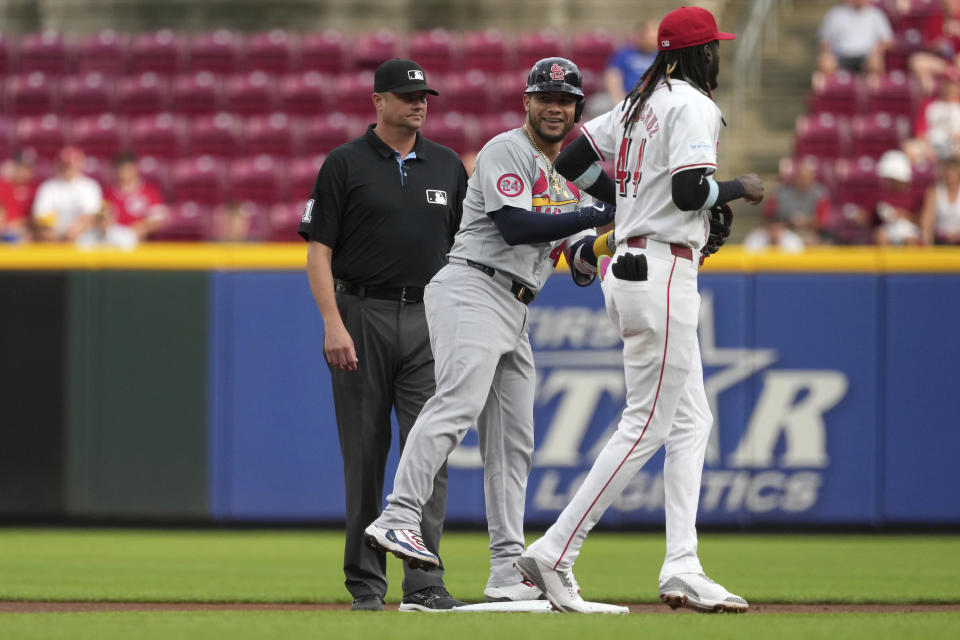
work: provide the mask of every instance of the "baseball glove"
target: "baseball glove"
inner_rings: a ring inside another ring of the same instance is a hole
[[[733,222],[733,212],[729,205],[725,204],[717,205],[710,209],[710,214],[709,218],[710,230],[706,243],[701,254],[705,257],[716,253],[726,241],[730,234],[730,230]]]

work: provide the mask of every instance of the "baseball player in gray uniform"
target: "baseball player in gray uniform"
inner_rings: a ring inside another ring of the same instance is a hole
[[[398,556],[413,566],[438,567],[441,559],[424,544],[420,531],[421,511],[431,494],[434,476],[473,424],[477,425],[484,468],[484,485],[492,567],[484,596],[490,602],[529,600],[541,597],[541,591],[523,578],[513,565],[524,549],[523,522],[527,481],[534,444],[535,367],[528,335],[528,304],[532,302],[562,255],[567,255],[577,284],[588,285],[595,275],[592,247],[595,236],[584,231],[610,223],[614,208],[602,203],[586,206],[588,197],[558,175],[552,162],[583,109],[581,73],[570,60],[549,57],[534,64],[522,99],[528,116],[524,126],[493,137],[481,151],[463,203],[463,217],[446,265],[426,286],[424,300],[436,370],[437,392],[425,405],[409,435],[384,512],[365,531],[368,543]]]

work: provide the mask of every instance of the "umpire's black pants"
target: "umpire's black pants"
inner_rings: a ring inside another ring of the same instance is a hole
[[[345,585],[354,597],[368,593],[387,594],[386,555],[368,547],[364,540],[364,529],[379,516],[383,505],[383,489],[386,460],[391,441],[391,406],[396,411],[401,449],[422,407],[435,391],[434,365],[423,303],[410,303],[337,294],[337,303],[342,319],[354,342],[358,359],[358,370],[351,372],[330,368],[337,422],[344,467],[346,494],[346,541],[344,557]],[[445,514],[447,471],[445,464],[435,479],[433,496],[423,507],[421,531],[428,548],[438,553]],[[427,587],[443,585],[443,568],[428,572],[410,569],[404,565],[403,595],[407,595]]]

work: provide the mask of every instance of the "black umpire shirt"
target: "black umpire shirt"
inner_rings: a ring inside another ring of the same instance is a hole
[[[297,232],[306,240],[314,240],[332,248],[332,276],[354,284],[377,287],[425,286],[437,271],[447,263],[446,257],[460,224],[467,181],[465,169],[456,153],[417,134],[413,155],[399,162],[399,155],[376,135],[371,124],[364,135],[334,149],[323,162]]]

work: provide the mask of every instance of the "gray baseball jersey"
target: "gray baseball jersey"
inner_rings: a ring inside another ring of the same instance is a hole
[[[559,241],[509,246],[488,214],[507,206],[547,213],[565,213],[590,204],[592,199],[561,177],[563,190],[558,192],[552,183],[547,162],[532,145],[523,129],[518,128],[496,136],[485,145],[478,155],[475,171],[468,183],[460,229],[456,236],[450,256],[471,260],[497,269],[528,285],[535,291],[539,291],[559,260],[565,246],[572,243],[581,234]]]

